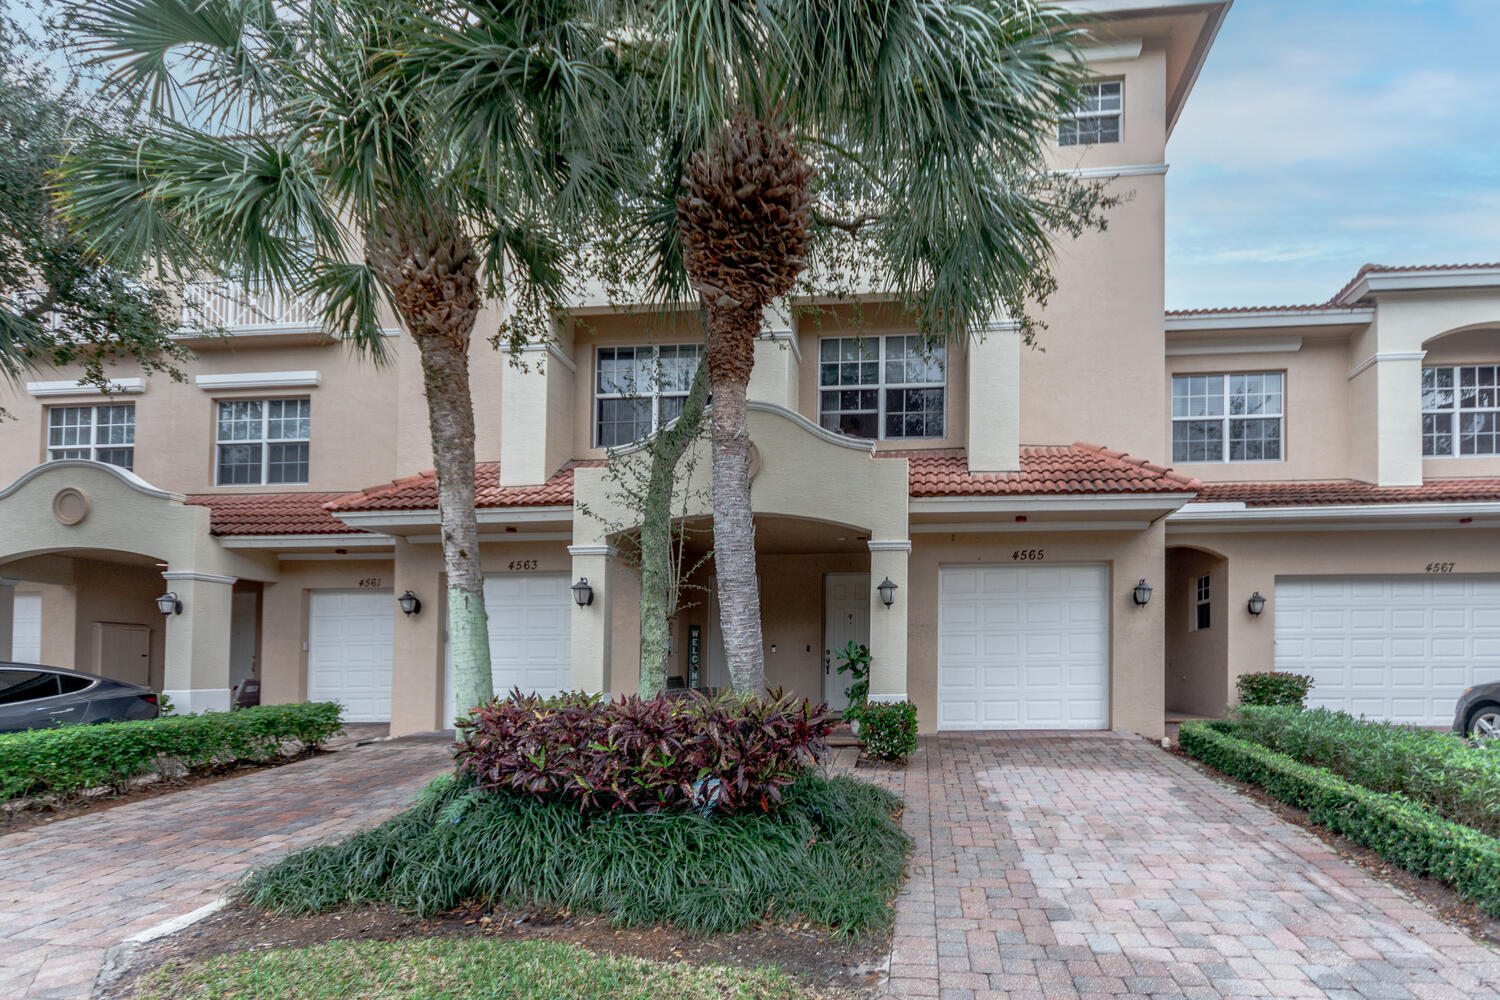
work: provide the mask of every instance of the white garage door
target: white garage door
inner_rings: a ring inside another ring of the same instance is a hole
[[[27,663],[41,663],[41,594],[19,594],[14,596],[12,647],[11,659],[16,662]]]
[[[308,698],[313,701],[338,701],[345,707],[344,720],[352,722],[381,722],[390,720],[393,653],[393,624],[396,607],[390,591],[361,590],[313,592],[310,596],[308,655]]]
[[[571,689],[570,615],[573,603],[568,574],[515,573],[486,575],[484,584],[494,691],[501,698],[517,687],[523,692],[549,696]],[[460,714],[454,698],[451,655],[448,659],[448,702],[452,709],[450,718]]]
[[[1106,565],[1067,565],[1063,566],[942,566],[939,576],[938,729],[1101,729],[1108,726],[1109,655]]]
[[[1311,675],[1316,680],[1308,705],[1421,725],[1451,724],[1457,697],[1475,681],[1500,679],[1500,575],[1451,576],[1278,577],[1275,592],[1275,666],[1279,670]]]

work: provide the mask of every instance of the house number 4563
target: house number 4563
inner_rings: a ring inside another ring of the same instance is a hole
[[[1045,555],[1045,549],[1018,549],[1013,551],[1012,556],[1012,561],[1040,561],[1044,559]]]

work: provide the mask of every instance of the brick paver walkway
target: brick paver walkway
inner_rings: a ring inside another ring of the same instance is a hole
[[[447,741],[411,740],[367,746],[0,836],[0,998],[89,997],[109,948],[142,931],[213,902],[242,870],[296,847],[373,824],[406,806],[415,791],[449,765]]]
[[[1477,1000],[1500,997],[1500,953],[1476,943],[1400,893],[1343,860],[1316,838],[1143,740],[1113,735],[979,734],[925,738],[903,778],[881,776],[905,789],[904,825],[918,841],[910,878],[899,899],[888,989],[896,996],[969,1000],[1301,998],[1348,1000]]]

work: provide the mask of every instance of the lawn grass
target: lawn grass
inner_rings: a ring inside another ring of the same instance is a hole
[[[577,946],[550,942],[509,942],[479,939],[412,939],[393,942],[329,942],[306,948],[262,951],[220,956],[192,966],[168,965],[146,976],[135,989],[134,1000],[396,1000],[664,1000],[798,1000],[808,996],[790,976],[773,969],[745,969],[656,962],[632,957],[597,955]]]
[[[889,927],[894,896],[910,845],[895,819],[900,800],[883,789],[844,777],[826,777],[809,772],[787,789],[782,808],[771,813],[701,814],[690,811],[582,813],[574,803],[541,801],[514,793],[481,791],[463,779],[445,775],[423,791],[414,807],[379,826],[337,843],[304,849],[247,876],[236,891],[243,902],[281,912],[307,913],[366,903],[389,904],[427,916],[472,900],[600,914],[622,927],[669,923],[693,934],[731,933],[764,920],[804,921],[851,938]]]

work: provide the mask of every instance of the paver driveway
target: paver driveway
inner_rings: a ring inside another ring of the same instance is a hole
[[[415,791],[450,764],[447,740],[413,739],[351,749],[266,771],[0,836],[0,998],[88,997],[109,948],[126,938],[215,901],[242,870],[296,847],[376,823],[406,805]]]
[[[1339,858],[1318,839],[1142,740],[1116,735],[979,734],[925,738],[903,777],[890,776],[907,797],[903,823],[918,842],[910,879],[899,898],[889,988],[895,996],[990,1000],[1301,997],[1475,1000],[1500,997],[1500,953],[1477,944],[1392,888]]]

